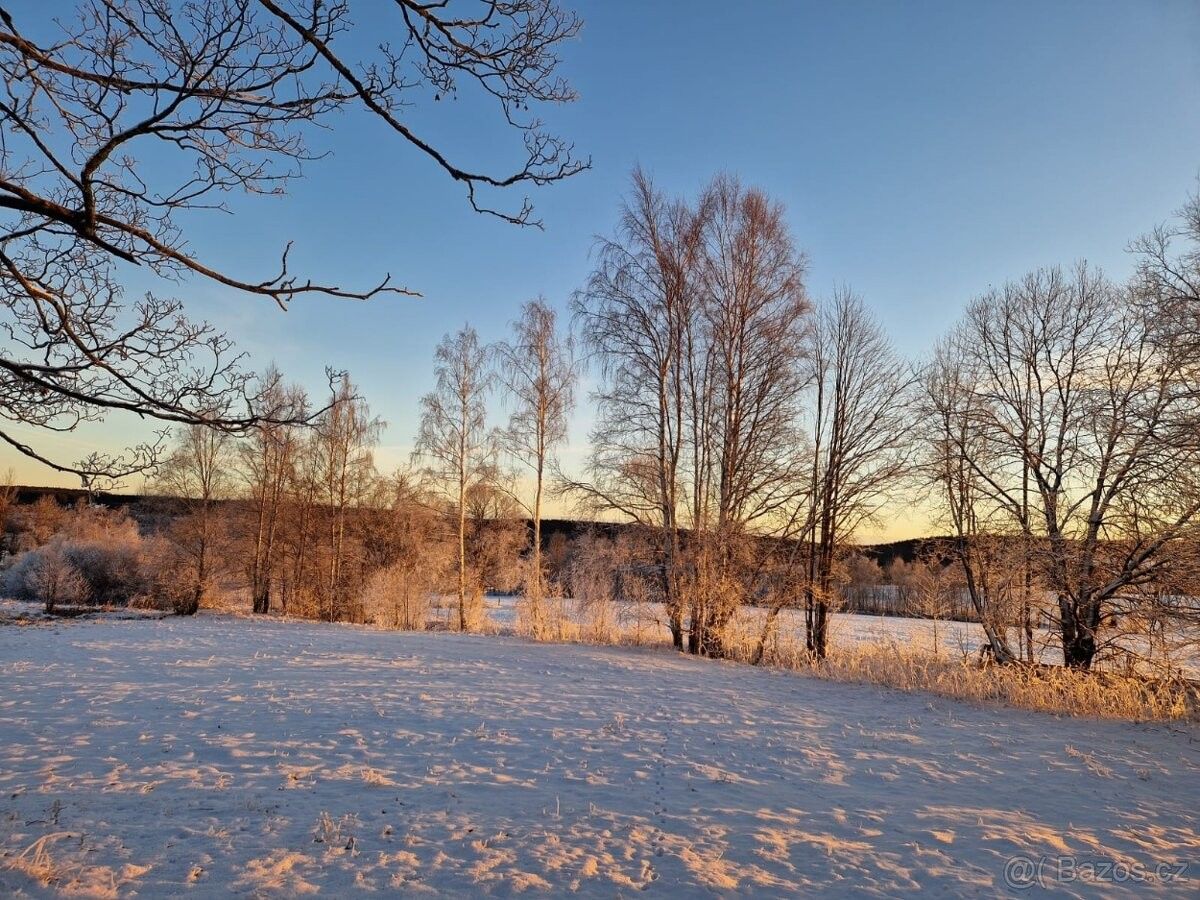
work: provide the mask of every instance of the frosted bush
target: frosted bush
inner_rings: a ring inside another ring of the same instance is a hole
[[[90,594],[87,582],[81,573],[64,551],[60,540],[38,549],[22,554],[4,574],[3,583],[4,592],[7,596],[44,604],[47,611],[52,612],[56,606],[78,604],[86,601]]]
[[[415,577],[400,566],[389,566],[373,573],[368,579],[361,597],[364,612],[370,620],[390,628],[413,630],[424,630],[429,616],[431,588],[427,578]]]
[[[60,605],[88,602],[103,605],[127,603],[131,598],[147,591],[150,581],[144,553],[145,547],[135,522],[123,515],[92,508],[84,508],[67,517],[58,531],[44,544],[20,554],[3,574],[0,584],[6,596],[45,604],[48,610]]]

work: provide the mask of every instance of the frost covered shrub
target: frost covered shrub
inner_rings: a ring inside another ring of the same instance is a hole
[[[57,605],[87,602],[104,605],[126,603],[132,597],[146,592],[149,583],[143,543],[136,524],[124,514],[93,507],[84,507],[72,511],[46,543],[22,553],[3,574],[2,585],[5,594],[15,598],[44,603],[49,612]]]
[[[666,626],[662,619],[661,594],[652,570],[643,563],[650,552],[638,537],[613,539],[592,532],[577,539],[569,570],[569,582],[564,588],[571,596],[570,614],[578,625],[579,635],[583,640],[601,643],[632,643],[638,645],[654,643],[656,636],[661,637]]]
[[[135,530],[132,535],[123,535],[122,539],[111,541],[68,541],[64,543],[63,552],[79,572],[88,586],[92,601],[101,604],[123,604],[133,596],[144,591],[146,580],[141,551],[141,542]]]
[[[422,572],[408,572],[403,565],[397,564],[377,570],[369,576],[360,598],[365,614],[369,620],[389,628],[409,630],[425,630],[428,621],[431,605],[431,596],[434,586],[431,579],[422,576]]]
[[[170,611],[174,608],[172,602],[159,593],[137,594],[129,598],[126,606],[131,609],[142,610]]]
[[[617,596],[616,574],[618,569],[613,542],[599,535],[589,534],[581,538],[570,572],[570,584],[575,616],[579,623],[583,639],[599,643],[615,642],[619,637],[616,606],[613,599]]]
[[[461,618],[467,632],[482,631],[487,621],[485,603],[485,592],[477,577],[470,573],[468,577],[472,579],[468,584]],[[461,625],[456,616],[452,621],[452,625],[456,628]]]
[[[218,561],[230,558],[228,554],[218,558],[216,548],[225,545],[225,533],[212,522],[206,530],[197,516],[185,514],[171,521],[162,534],[145,541],[143,552],[145,558],[153,561],[149,568],[154,577],[149,589],[177,614],[194,615],[201,606],[210,608],[224,604],[225,598],[220,588],[218,576],[228,569],[224,564],[218,566]]]
[[[562,584],[554,580],[544,580],[541,596],[537,608],[533,608],[528,596],[522,596],[518,601],[516,607],[517,616],[515,625],[517,633],[538,640],[561,641],[577,637],[578,628],[571,616],[567,597]]]
[[[365,566],[358,601],[365,619],[385,627],[410,630],[423,630],[429,625],[436,597],[456,588],[457,545],[451,541],[446,521],[420,493],[400,493],[392,508],[374,522],[374,533],[368,535],[367,544],[378,549],[378,557]],[[412,485],[398,482],[398,491],[413,491]],[[468,597],[468,617],[472,598]]]
[[[49,542],[51,538],[61,530],[72,511],[59,503],[52,496],[44,495],[32,504],[17,507],[12,514],[12,528],[15,533],[14,549],[19,552],[37,548]]]
[[[22,554],[4,574],[3,585],[5,595],[44,604],[47,612],[53,612],[56,606],[82,603],[88,599],[90,594],[86,580],[64,551],[60,541],[56,541],[39,549]]]

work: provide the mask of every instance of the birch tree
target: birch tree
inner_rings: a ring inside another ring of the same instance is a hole
[[[557,449],[566,438],[569,415],[574,405],[576,376],[573,344],[569,336],[558,334],[555,311],[540,299],[525,304],[519,319],[512,324],[513,339],[496,345],[497,375],[513,407],[502,441],[507,452],[529,468],[534,478],[533,501],[526,506],[532,520],[532,542],[525,588],[527,610],[534,635],[542,636],[545,628],[543,605],[544,579],[541,532],[542,512],[547,473],[555,465]]]
[[[731,176],[719,176],[709,185],[699,203],[703,245],[697,281],[698,312],[685,334],[690,462],[695,582],[688,648],[693,652],[722,657],[726,653],[723,634],[743,595],[752,592],[756,564],[747,565],[747,557],[776,545],[746,538],[776,531],[801,484],[799,417],[810,306],[804,288],[805,260],[794,244],[781,207],[757,189],[747,189]]]
[[[476,586],[472,584],[467,548],[468,535],[467,504],[469,490],[473,484],[493,478],[496,447],[493,435],[487,430],[485,401],[492,387],[492,375],[489,371],[487,353],[473,328],[465,326],[458,333],[444,336],[435,353],[436,387],[421,399],[422,414],[413,459],[425,463],[428,474],[448,501],[457,525],[457,622],[459,630],[466,631],[473,626]]]
[[[194,616],[210,587],[214,572],[218,522],[217,503],[228,496],[230,484],[230,438],[225,432],[199,425],[190,425],[179,431],[173,448],[159,474],[159,485],[181,503],[183,515],[172,524],[171,538],[187,565],[186,583],[175,603],[176,613]]]
[[[242,472],[248,490],[251,507],[251,525],[249,575],[253,613],[266,615],[270,612],[273,583],[277,566],[277,547],[287,491],[293,479],[297,453],[302,445],[297,427],[286,423],[262,420],[251,430],[238,446]],[[306,418],[307,400],[301,389],[284,385],[281,374],[273,367],[265,373],[263,395],[266,403],[290,406]]]
[[[572,481],[569,487],[595,511],[616,512],[660,529],[661,589],[675,648],[683,649],[683,604],[681,594],[680,493],[687,397],[687,334],[694,320],[696,304],[695,282],[702,246],[703,217],[684,202],[667,198],[643,171],[637,170],[614,236],[598,241],[596,266],[574,304],[584,337],[603,382],[592,395],[597,405],[597,423],[592,432],[587,481]]]
[[[912,461],[913,397],[915,373],[893,348],[881,326],[857,295],[844,288],[819,310],[810,341],[811,386],[807,418],[812,444],[809,471],[808,507],[799,541],[805,552],[804,601],[807,651],[817,660],[827,655],[829,615],[835,599],[835,563],[837,553],[859,528],[874,519],[901,488]]]
[[[371,497],[376,477],[372,448],[377,444],[384,425],[382,420],[372,415],[368,404],[358,396],[349,376],[343,375],[337,382],[330,402],[317,421],[313,437],[315,486],[325,520],[325,567],[321,582],[322,616],[331,622],[348,613],[354,619],[356,610],[350,609],[353,598],[347,588],[347,527],[350,516],[364,507]]]

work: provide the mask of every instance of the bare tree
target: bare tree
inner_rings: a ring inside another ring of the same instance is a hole
[[[53,614],[58,606],[82,603],[90,597],[87,583],[75,564],[70,560],[58,542],[48,545],[37,553],[27,579],[33,597],[43,603],[46,614]]]
[[[1190,197],[1171,223],[1161,225],[1134,242],[1131,248],[1138,256],[1138,271],[1136,281],[1137,298],[1153,315],[1152,322],[1157,338],[1175,346],[1193,361],[1200,356],[1200,193]]]
[[[704,248],[699,283],[699,324],[696,343],[706,345],[696,352],[710,357],[712,398],[699,402],[711,408],[712,432],[697,434],[696,443],[711,442],[712,482],[702,487],[713,495],[713,502],[701,502],[692,519],[702,523],[709,509],[717,529],[740,529],[773,517],[792,496],[800,394],[805,386],[804,364],[810,307],[804,288],[805,259],[795,247],[785,221],[783,207],[756,189],[746,189],[731,175],[715,178],[702,199]]]
[[[252,508],[252,532],[249,571],[253,611],[258,614],[269,614],[271,605],[271,589],[276,567],[276,554],[281,518],[289,484],[293,477],[296,455],[301,444],[301,436],[294,425],[263,420],[250,430],[239,446],[242,474],[246,481]],[[272,367],[265,375],[262,394],[268,406],[291,407],[302,414],[309,404],[301,389],[284,385],[280,373]]]
[[[318,445],[319,437],[314,430],[302,435],[295,462],[288,474],[281,524],[280,609],[282,614],[309,612],[319,615],[319,602],[314,583],[317,579],[309,573],[318,564],[314,537],[319,526],[319,506],[320,482]]]
[[[683,607],[680,595],[679,495],[687,397],[686,335],[695,316],[695,284],[702,245],[702,218],[685,203],[666,198],[643,171],[637,170],[614,237],[598,242],[596,267],[575,302],[576,316],[605,383],[595,394],[598,422],[592,433],[587,481],[574,481],[568,486],[594,510],[619,513],[662,529],[662,591],[675,647],[683,649]]]
[[[711,183],[700,202],[698,216],[702,223],[703,250],[699,267],[697,316],[685,333],[688,421],[687,440],[691,447],[691,504],[697,588],[693,595],[689,650],[708,655],[726,655],[722,634],[738,605],[750,571],[737,570],[749,551],[776,548],[774,543],[747,543],[745,536],[779,528],[802,483],[803,469],[795,448],[800,444],[798,418],[805,377],[803,366],[810,307],[803,287],[805,260],[795,247],[784,218],[784,209],[757,190],[744,188],[734,177],[720,176]]]
[[[481,196],[490,190],[552,183],[584,169],[563,140],[546,132],[530,108],[571,101],[575,93],[557,73],[560,47],[578,32],[580,20],[550,0],[482,0],[472,6],[401,0],[374,8],[373,39],[354,23],[349,0],[79,0],[74,16],[48,6],[30,30],[0,6],[0,67],[6,87],[0,99],[0,208],[10,216],[0,230],[0,288],[4,292],[6,348],[0,360],[0,418],[53,431],[68,430],[117,410],[154,420],[241,431],[261,419],[290,420],[293,410],[265,410],[229,339],[205,323],[188,320],[179,301],[149,293],[135,303],[126,302],[123,286],[127,266],[137,266],[170,282],[193,277],[284,305],[300,294],[362,298],[397,289],[386,276],[373,289],[346,289],[294,274],[285,248],[278,271],[265,277],[231,273],[189,241],[191,213],[224,208],[223,194],[280,194],[305,162],[317,159],[305,138],[339,113],[358,109],[465,188],[472,207],[517,224],[534,224],[528,199],[515,210],[498,208]],[[502,120],[522,138],[525,159],[508,171],[490,172],[458,164],[411,122],[410,106],[455,94],[463,89],[495,103]],[[152,469],[163,442],[148,442],[119,459],[96,454],[74,464],[56,461],[2,429],[0,440],[54,468],[91,480]]]
[[[496,348],[498,377],[514,407],[502,439],[507,451],[532,470],[534,479],[533,501],[527,507],[532,519],[532,542],[528,576],[525,587],[527,606],[533,632],[540,637],[545,627],[542,605],[544,589],[541,530],[543,498],[548,468],[555,467],[555,452],[567,435],[568,418],[573,407],[576,375],[572,340],[557,333],[555,312],[542,299],[526,303],[519,319],[513,323],[513,341],[499,343]]]
[[[202,425],[189,425],[179,431],[175,444],[158,477],[160,487],[182,505],[182,516],[173,523],[170,537],[188,564],[188,587],[184,589],[176,603],[176,612],[186,615],[195,614],[211,585],[215,567],[219,501],[227,498],[230,487],[229,466],[231,449],[228,434]]]
[[[861,526],[875,519],[888,499],[896,495],[911,464],[914,372],[895,352],[883,330],[856,294],[842,289],[819,312],[810,340],[811,404],[807,412],[812,443],[806,508],[798,544],[805,556],[804,596],[807,651],[818,660],[827,654],[829,612],[835,599],[835,563],[839,549]]]
[[[1008,662],[1016,658],[1008,641],[1006,609],[993,576],[991,535],[1007,532],[1012,521],[998,515],[985,474],[992,468],[991,456],[995,450],[974,425],[978,418],[973,378],[959,352],[955,335],[938,347],[933,361],[924,374],[922,384],[923,457],[921,468],[930,483],[936,486],[943,518],[954,536],[950,551],[961,570],[965,591],[983,628],[993,660]]]
[[[510,593],[527,584],[527,570],[522,557],[528,546],[529,536],[521,505],[515,498],[511,487],[502,483],[490,466],[484,468],[479,479],[474,480],[468,488],[466,498],[467,540],[467,558],[478,589]]]
[[[328,405],[317,421],[314,433],[312,450],[315,455],[317,492],[327,527],[326,564],[322,588],[324,613],[329,622],[348,614],[353,619],[359,619],[348,606],[354,598],[347,582],[347,529],[349,517],[367,505],[372,498],[376,477],[372,449],[378,442],[385,423],[372,415],[366,402],[359,398],[348,376],[342,376]]]
[[[907,573],[906,585],[909,589],[908,613],[931,620],[932,626],[932,649],[935,656],[940,655],[939,622],[952,614],[955,606],[955,598],[960,588],[960,582],[953,567],[943,562],[941,551],[936,545],[930,545],[922,550]]]
[[[1137,295],[1081,265],[1068,275],[1056,269],[1041,270],[976,299],[952,340],[967,374],[961,406],[966,412],[952,446],[993,515],[1030,542],[1039,578],[1054,595],[1064,660],[1070,667],[1089,668],[1103,644],[1102,631],[1111,626],[1114,605],[1122,596],[1153,579],[1173,547],[1193,536],[1200,503],[1195,476],[1200,447],[1194,437],[1195,395],[1186,378],[1187,358],[1181,346],[1161,341],[1159,328]]]
[[[600,362],[599,422],[593,433],[588,482],[572,486],[597,509],[622,513],[659,530],[662,540],[662,594],[676,647],[683,648],[685,608],[689,614],[688,649],[696,654],[725,655],[724,632],[739,604],[763,587],[755,581],[767,571],[763,554],[777,551],[779,544],[749,539],[783,527],[802,481],[795,449],[809,307],[803,287],[804,260],[791,239],[781,206],[729,176],[716,177],[693,205],[663,196],[639,170],[615,238],[601,243],[598,264],[576,304],[588,345]]]
[[[422,416],[413,459],[424,462],[430,475],[452,507],[457,521],[457,597],[459,630],[466,631],[471,623],[468,606],[469,563],[467,549],[467,502],[469,490],[473,484],[493,478],[495,451],[493,436],[487,431],[485,399],[492,386],[492,377],[487,365],[487,351],[480,345],[476,331],[468,325],[454,335],[446,335],[438,346],[435,355],[436,388],[421,399]]]

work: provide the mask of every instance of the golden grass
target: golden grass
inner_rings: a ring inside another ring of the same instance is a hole
[[[46,834],[39,838],[18,855],[7,862],[5,867],[13,871],[20,872],[41,885],[47,887],[57,882],[61,874],[58,866],[53,859],[47,845],[61,838],[71,836],[64,832]]]
[[[1200,721],[1200,685],[1180,677],[1165,678],[1068,669],[1063,666],[983,663],[976,657],[935,654],[927,647],[889,642],[859,644],[848,647],[834,645],[825,661],[813,661],[805,650],[800,633],[777,633],[771,642],[763,664],[825,679],[870,684],[906,691],[927,693],[982,704],[994,704],[1055,714],[1138,721]],[[648,642],[619,622],[567,622],[560,623],[561,632],[543,639],[560,642],[619,645],[666,645],[660,629]],[[736,620],[730,624],[727,640],[734,661],[749,662],[757,637],[757,629]]]
[[[868,683],[906,691],[920,691],[977,703],[996,704],[1057,714],[1127,720],[1200,720],[1200,688],[1188,680],[1151,678],[1073,670],[1061,666],[982,663],[972,658],[952,658],[890,644],[868,644],[833,651],[825,660],[812,663],[802,649],[776,653],[770,663],[831,680]]]

